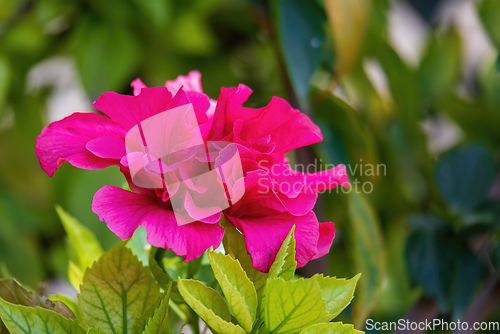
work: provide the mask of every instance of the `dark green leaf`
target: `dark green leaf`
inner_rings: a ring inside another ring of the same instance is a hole
[[[273,2],[274,8],[273,14],[280,45],[292,85],[302,108],[309,109],[308,96],[311,79],[321,60],[321,46],[324,42],[325,35],[323,29],[326,19],[324,12],[322,12],[316,3],[312,1],[290,0],[277,0]]]
[[[353,240],[354,255],[357,271],[363,273],[363,279],[359,285],[357,301],[355,305],[355,326],[361,327],[371,312],[380,295],[382,286],[386,273],[386,257],[379,222],[371,204],[363,194],[352,192],[349,196],[349,214],[351,225],[351,233]]]
[[[455,274],[456,262],[460,255],[460,249],[454,237],[448,230],[442,229],[417,229],[412,234],[407,241],[406,256],[409,271],[411,276],[418,286],[422,287],[425,294],[434,298],[440,306],[441,310],[446,311],[449,309],[449,293],[453,280]]]
[[[493,183],[495,175],[494,163],[490,154],[483,145],[470,145],[455,150],[444,157],[437,163],[435,171],[436,179],[439,189],[442,195],[452,212],[463,213],[472,211],[485,200],[489,189]]]

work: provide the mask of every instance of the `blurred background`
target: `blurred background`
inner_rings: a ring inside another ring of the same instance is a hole
[[[395,321],[405,317],[414,321],[436,318],[445,320],[500,321],[500,86],[498,52],[500,45],[500,0],[416,0],[412,1],[366,0],[146,0],[0,0],[0,277],[12,276],[36,290],[45,281],[51,291],[72,293],[67,283],[67,238],[53,207],[58,203],[92,230],[106,249],[119,241],[91,211],[92,195],[104,184],[122,185],[124,180],[115,167],[97,171],[79,170],[65,163],[51,180],[40,168],[35,152],[35,140],[43,127],[76,111],[92,111],[92,101],[107,90],[131,95],[130,82],[139,76],[148,86],[157,86],[195,69],[201,71],[204,92],[216,100],[220,88],[244,83],[255,90],[246,106],[262,107],[276,94],[309,115],[322,129],[325,141],[313,147],[297,151],[293,161],[303,164],[346,164],[352,181],[358,182],[348,194],[340,190],[321,195],[316,211],[321,221],[336,222],[336,237],[330,254],[300,270],[306,277],[318,272],[345,278],[363,272],[353,305],[340,318],[363,328],[367,317],[379,321]]]

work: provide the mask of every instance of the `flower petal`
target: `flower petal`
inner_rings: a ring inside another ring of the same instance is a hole
[[[139,95],[142,89],[147,87],[142,81],[140,78],[138,78],[133,81],[132,80],[131,86],[133,89],[133,95],[135,96]]]
[[[152,192],[148,194],[138,194],[108,185],[100,189],[94,196],[92,210],[99,216],[100,220],[106,222],[109,229],[122,239],[130,238],[138,226],[145,226],[148,242],[154,246],[173,250],[178,256],[185,256],[185,261],[189,261],[202,255],[204,251],[211,247],[217,248],[222,241],[224,230],[217,224],[207,224],[199,222],[178,226],[173,212],[157,202],[156,195]]]
[[[268,141],[267,136],[270,136],[268,145],[277,153],[283,154],[291,150],[322,141],[321,129],[312,123],[308,116],[293,108],[284,100],[274,96],[268,105],[259,109],[248,108],[242,106],[252,92],[248,87],[240,84],[237,88],[222,88],[220,94],[214,116],[213,124],[209,138],[213,140],[220,140],[230,133],[235,123],[243,121],[243,125],[237,137],[250,145],[254,143],[261,145],[264,139]]]
[[[193,91],[203,93],[201,82],[201,73],[197,71],[191,71],[185,76],[181,76],[183,75],[178,76],[175,80],[167,81],[164,86],[174,95],[182,86],[185,91]]]
[[[319,237],[319,224],[314,213],[312,211],[305,215],[298,217],[294,216],[287,212],[277,214],[273,216],[261,217],[244,217],[238,218],[226,216],[230,222],[244,234],[246,246],[249,253],[251,255],[253,267],[258,270],[267,272],[271,266],[282,243],[293,226],[295,224],[296,254],[296,260],[299,267],[303,266],[317,254],[317,245]]]
[[[85,147],[92,153],[97,156],[102,158],[111,159],[117,159],[121,160],[126,154],[125,143],[123,138],[115,135],[116,136],[105,136],[93,139],[87,143]]]
[[[94,113],[75,113],[59,121],[52,123],[42,130],[36,141],[36,153],[39,159],[41,167],[48,175],[52,177],[56,170],[66,161],[77,167],[91,170],[103,168],[112,165],[119,164],[114,160],[104,159],[93,154],[87,150],[86,145],[91,140],[104,136],[124,136],[124,130],[117,124],[105,116]]]
[[[112,92],[108,92],[100,96],[96,102],[94,102],[94,107],[108,115],[114,121],[122,126],[127,131],[135,125],[148,118],[166,110],[172,98],[172,94],[164,87],[156,87],[154,88],[142,88],[137,96],[122,95]]]
[[[329,253],[335,234],[334,223],[330,222],[326,222],[324,223],[319,223],[319,237],[317,245],[317,251],[316,255],[311,259],[313,260],[319,258]]]

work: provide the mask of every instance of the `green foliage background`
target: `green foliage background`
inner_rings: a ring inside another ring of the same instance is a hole
[[[380,321],[396,320],[428,301],[437,315],[449,320],[465,317],[472,302],[490,286],[498,289],[500,264],[499,227],[500,80],[495,59],[484,60],[479,66],[465,71],[464,33],[457,26],[430,19],[438,1],[413,1],[429,28],[420,61],[411,65],[400,56],[389,37],[389,13],[395,1],[235,0],[174,1],[170,0],[76,0],[4,0],[0,2],[0,277],[13,276],[36,290],[40,282],[66,281],[68,259],[73,256],[66,251],[67,238],[53,206],[57,203],[89,227],[106,250],[119,241],[89,209],[93,194],[104,184],[122,185],[123,179],[116,168],[88,172],[64,165],[51,180],[40,169],[34,150],[35,139],[49,120],[48,100],[56,88],[29,89],[29,72],[35,65],[54,57],[64,57],[74,64],[78,81],[90,101],[107,91],[131,94],[130,82],[139,76],[148,86],[156,86],[196,68],[201,72],[204,92],[216,99],[220,88],[244,83],[255,91],[247,105],[260,108],[274,95],[283,97],[311,116],[322,129],[325,141],[311,149],[299,150],[291,161],[310,164],[316,158],[325,163],[344,163],[352,167],[351,180],[373,183],[373,192],[366,194],[335,192],[321,195],[317,210],[320,220],[336,222],[336,237],[330,254],[300,271],[307,277],[320,270],[332,276],[351,277],[362,271],[354,304],[339,317],[361,329],[367,316]],[[500,48],[500,1],[484,0],[472,4],[494,49]],[[443,119],[457,127],[462,136],[445,150],[431,150],[421,122],[440,123]],[[384,75],[387,90],[381,90],[370,77],[367,62],[375,63]],[[368,175],[359,169],[370,164],[383,164],[383,175]],[[500,308],[482,310],[478,308],[490,321],[500,321]]]

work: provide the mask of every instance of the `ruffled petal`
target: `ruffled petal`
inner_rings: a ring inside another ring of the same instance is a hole
[[[315,173],[303,173],[306,179],[307,187],[316,191],[321,192],[335,188],[338,185],[340,185],[347,189],[349,186],[349,179],[347,174],[346,165],[339,165],[335,167],[328,170],[323,171]]]
[[[308,116],[293,108],[284,100],[274,96],[268,105],[259,109],[248,108],[242,106],[252,92],[249,88],[241,84],[235,88],[222,88],[216,107],[212,128],[209,138],[216,140],[223,138],[231,132],[234,124],[243,121],[244,125],[238,135],[239,139],[250,145],[256,144],[261,146],[264,139],[268,142],[268,146],[273,149],[275,153],[283,154],[294,149],[322,141],[321,129],[312,123]]]
[[[329,253],[335,234],[334,223],[330,222],[323,223],[319,223],[319,237],[317,245],[317,253],[313,256],[312,260],[319,258]]]
[[[116,136],[105,136],[93,139],[86,144],[86,147],[90,152],[99,157],[107,159],[116,159],[121,160],[126,154],[125,143],[123,138],[115,135]]]
[[[94,107],[107,115],[114,121],[122,126],[127,131],[135,125],[148,118],[166,110],[172,98],[172,94],[164,87],[156,87],[154,88],[142,88],[137,96],[122,95],[112,92],[108,92],[100,96],[94,104]]]
[[[271,266],[281,245],[291,229],[295,224],[296,254],[296,259],[299,268],[303,266],[317,254],[317,247],[319,236],[319,224],[314,213],[312,211],[305,215],[298,217],[294,216],[287,212],[265,217],[244,217],[238,218],[226,216],[229,221],[244,234],[246,246],[249,253],[251,255],[253,267],[257,270],[267,272]]]
[[[203,93],[201,82],[201,73],[197,71],[191,71],[185,76],[181,76],[183,75],[178,76],[175,80],[166,81],[165,86],[172,94],[175,94],[182,86],[185,91],[192,91],[196,92]]]
[[[138,78],[133,81],[132,80],[131,86],[133,89],[133,95],[135,96],[139,95],[142,89],[147,87],[142,81],[140,78]]]
[[[63,163],[67,161],[74,166],[81,168],[95,170],[119,163],[113,159],[99,157],[90,152],[86,147],[87,143],[97,138],[105,136],[124,136],[124,130],[117,124],[105,116],[94,113],[75,113],[59,121],[52,123],[42,130],[36,141],[36,153],[39,159],[41,167],[51,178],[55,172]]]
[[[130,238],[138,226],[145,226],[148,242],[154,246],[173,250],[178,256],[185,256],[185,262],[200,256],[211,247],[217,248],[222,241],[224,230],[217,224],[207,224],[199,222],[178,226],[174,213],[157,202],[156,196],[153,192],[141,194],[134,193],[109,185],[100,189],[93,197],[92,210],[98,215],[100,220],[106,222],[109,229],[122,239]]]

